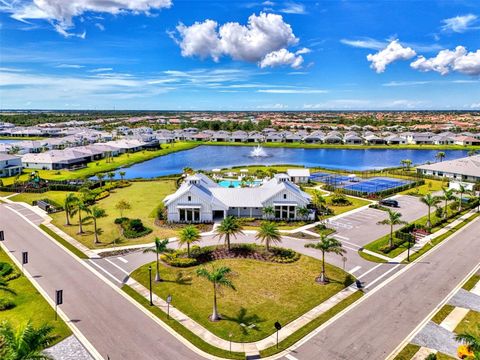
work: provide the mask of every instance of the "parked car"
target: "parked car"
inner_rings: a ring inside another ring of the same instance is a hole
[[[391,199],[382,199],[384,200],[380,200],[379,203],[381,205],[391,207],[399,207],[399,204],[397,200]]]

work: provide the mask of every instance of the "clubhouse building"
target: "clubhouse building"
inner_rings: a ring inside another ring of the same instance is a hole
[[[171,222],[184,222],[193,223],[210,222],[230,216],[254,218],[266,218],[282,220],[295,220],[301,218],[297,212],[298,208],[306,208],[311,202],[310,195],[302,191],[297,185],[290,181],[290,177],[285,174],[278,174],[257,187],[233,188],[222,187],[204,174],[199,173],[187,177],[177,191],[164,199],[164,203],[167,210],[167,219]],[[265,216],[263,209],[270,206],[274,212],[269,216]],[[313,210],[308,214],[308,218],[313,219],[314,215]]]

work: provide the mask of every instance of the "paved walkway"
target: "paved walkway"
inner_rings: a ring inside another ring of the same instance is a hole
[[[53,346],[45,350],[44,353],[49,356],[56,360],[94,360],[94,359],[75,336],[76,335],[72,335],[67,338]]]
[[[213,346],[226,350],[230,349],[234,352],[244,352],[248,355],[258,355],[259,351],[272,346],[276,344],[276,333],[273,334],[259,341],[248,343],[229,342],[228,340],[221,339],[174,307],[170,306],[169,312],[171,317],[179,322],[193,333],[200,337]],[[278,333],[279,342],[281,341],[337,304],[359,290],[353,285],[346,288],[325,301],[290,323],[285,325]],[[149,289],[130,277],[127,282],[127,284],[149,301]],[[159,308],[166,313],[168,306],[165,300],[154,294],[152,296],[153,303]]]
[[[413,344],[432,349],[434,349],[440,352],[456,357],[457,348],[460,344],[453,339],[452,333],[441,326],[430,321],[411,341]]]
[[[448,303],[453,306],[460,307],[480,312],[480,296],[470,291],[464,289],[460,289],[452,298]]]

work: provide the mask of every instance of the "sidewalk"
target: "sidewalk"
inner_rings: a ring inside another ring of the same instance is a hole
[[[224,350],[230,350],[230,345],[233,352],[244,352],[248,355],[258,355],[259,351],[275,345],[277,340],[275,333],[259,341],[248,343],[229,342],[228,340],[221,339],[177,309],[170,305],[170,316],[179,322],[193,333],[208,343]],[[358,290],[353,284],[341,291],[293,321],[285,325],[278,333],[278,338],[280,342],[285,339],[293,333],[301,328]],[[149,300],[149,289],[130,277],[126,283],[146,299]],[[167,313],[167,302],[153,293],[152,299],[155,306]]]
[[[410,254],[416,253],[420,250],[427,244],[432,241],[436,238],[446,233],[450,230],[477,213],[476,208],[471,210],[454,221],[436,232],[427,236],[426,236],[416,243],[410,250]],[[394,258],[389,261],[391,262],[395,262],[399,263],[403,261],[407,258],[407,251],[405,251],[400,254]]]

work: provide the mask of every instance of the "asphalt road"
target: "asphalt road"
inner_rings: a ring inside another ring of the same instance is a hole
[[[153,320],[82,264],[48,238],[38,229],[7,208],[5,204],[0,204],[0,227],[5,233],[5,245],[16,258],[20,260],[22,251],[29,251],[29,263],[25,267],[45,291],[53,298],[56,289],[64,289],[64,304],[60,307],[83,334],[105,359],[108,355],[111,360],[130,359],[152,360],[157,359],[200,359],[204,358],[193,352],[160,326]],[[52,322],[54,315],[52,310]]]
[[[478,236],[480,229],[480,220],[476,219],[467,227],[455,234],[453,238],[442,244],[420,262],[414,264],[371,295],[353,309],[314,336],[290,354],[298,360],[327,359],[331,360],[356,359],[383,360],[412,332],[423,319],[427,317],[472,270],[480,263],[480,242]]]

